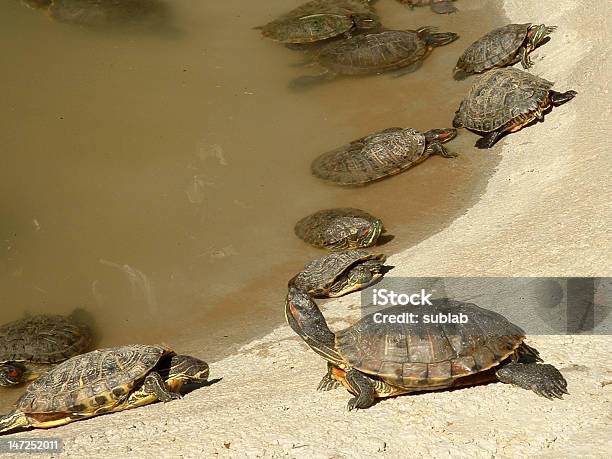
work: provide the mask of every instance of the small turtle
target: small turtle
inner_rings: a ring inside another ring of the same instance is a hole
[[[315,297],[339,297],[366,287],[381,277],[389,269],[383,265],[387,257],[382,254],[371,254],[363,250],[349,250],[345,251],[334,252],[308,263],[300,273],[290,280],[288,285],[302,290]]]
[[[397,127],[387,129],[361,138],[341,147],[323,154],[314,160],[311,166],[311,171],[316,177],[333,182],[339,185],[361,185],[399,173],[423,161],[432,155],[439,155],[449,158],[457,155],[447,151],[442,144],[456,137],[457,130],[451,128],[441,129],[435,129],[422,133],[414,129]]]
[[[550,89],[554,83],[515,68],[505,68],[492,70],[479,77],[469,91],[467,96],[461,103],[453,122],[453,126],[457,128],[462,127],[472,130],[484,136],[475,143],[478,148],[491,148],[497,141],[503,133],[516,131],[536,120],[543,120],[545,112],[554,106],[559,106],[573,99],[577,93],[572,90],[562,93],[557,92]]]
[[[360,0],[314,0],[295,9],[275,20],[261,27],[255,27],[261,30],[262,36],[290,45],[315,43],[343,35],[347,35],[354,29],[371,29],[380,27],[379,21],[371,6]]]
[[[458,35],[454,33],[433,33],[434,29],[430,27],[423,27],[415,31],[411,30],[390,30],[353,36],[347,39],[330,43],[321,48],[315,56],[316,62],[327,70],[323,74],[312,76],[302,76],[292,81],[290,86],[296,89],[323,81],[330,80],[340,75],[359,75],[376,74],[399,69],[403,69],[403,74],[415,71],[430,53],[434,47],[445,45],[457,39]]]
[[[286,301],[285,312],[287,323],[311,348],[328,362],[328,371],[319,384],[319,390],[329,390],[341,384],[355,396],[348,402],[348,410],[369,408],[379,398],[414,392],[460,387],[477,383],[497,380],[524,388],[550,399],[567,394],[567,381],[553,365],[535,363],[541,361],[538,351],[525,344],[525,332],[499,314],[472,304],[448,299],[431,300],[432,306],[395,306],[367,315],[349,328],[333,333],[329,328],[319,308],[307,293],[290,287]],[[435,323],[432,318],[460,314],[467,316],[467,323]]]
[[[382,221],[361,210],[352,208],[336,208],[318,211],[306,217],[297,222],[294,229],[296,235],[308,243],[316,247],[342,250],[368,247],[374,245],[383,230],[383,225]]]
[[[0,327],[0,386],[14,386],[37,377],[39,372],[46,370],[45,366],[63,361],[71,357],[85,352],[91,343],[91,332],[88,327],[76,320],[81,311],[77,310],[69,317],[58,315],[42,315],[28,316],[22,319],[5,324]]]
[[[66,424],[73,421],[105,413],[120,411],[160,401],[167,402],[181,397],[179,392],[183,384],[206,382],[210,370],[206,363],[194,357],[179,355],[163,346],[151,345],[131,345],[94,351],[74,357],[62,363],[32,383],[18,401],[14,411],[0,418],[0,432],[29,427],[48,428]]]
[[[398,0],[400,3],[409,5],[411,8],[429,5],[432,11],[439,14],[448,14],[458,12],[457,8],[453,4],[454,0]]]
[[[495,67],[503,67],[513,65],[520,61],[524,69],[528,69],[534,65],[529,54],[537,47],[550,39],[549,35],[555,30],[557,26],[547,26],[543,24],[509,24],[489,32],[469,46],[459,59],[454,70],[454,79],[461,80],[470,74],[481,73]]]

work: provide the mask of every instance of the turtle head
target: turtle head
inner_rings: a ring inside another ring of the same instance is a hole
[[[209,367],[207,363],[194,357],[183,355],[176,355],[172,357],[170,370],[168,377],[168,382],[178,383],[181,385],[184,383],[199,383],[207,381],[209,374]]]
[[[360,29],[369,30],[373,30],[379,28],[380,24],[378,20],[374,17],[366,15],[355,15],[351,17],[356,28]]]
[[[331,348],[335,347],[335,336],[328,326],[326,321],[319,308],[309,295],[305,292],[295,287],[289,287],[285,305],[285,311],[286,319],[290,327],[310,345],[316,347],[315,351],[319,352],[319,347],[324,346]]]
[[[457,133],[457,130],[453,128],[445,128],[441,129],[434,129],[427,131],[424,135],[427,143],[437,142],[442,143],[449,141],[456,137]]]
[[[28,7],[34,9],[38,9],[47,8],[51,5],[52,1],[53,0],[22,0],[22,3]]]
[[[8,387],[18,385],[25,381],[26,368],[23,364],[16,362],[9,362],[7,363],[0,364],[0,386]]]
[[[443,46],[448,44],[458,39],[459,35],[453,32],[435,33],[436,28],[427,26],[419,28],[416,32],[419,38],[425,42],[429,46],[434,47]]]
[[[550,39],[549,35],[558,27],[554,26],[547,26],[543,24],[533,24],[529,29],[527,33],[526,47],[528,52],[532,51],[539,46],[549,41]]]
[[[348,248],[358,248],[369,247],[375,244],[383,230],[383,225],[382,221],[378,219],[372,222],[364,219],[357,219],[360,221],[355,226],[354,232],[348,236]],[[346,247],[337,247],[340,248],[347,248]]]

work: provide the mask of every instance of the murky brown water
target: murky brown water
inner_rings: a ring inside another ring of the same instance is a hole
[[[433,15],[427,7],[410,11],[392,0],[380,0],[376,6],[387,28],[416,28],[427,24],[462,35],[459,41],[435,50],[418,72],[397,79],[387,75],[334,81],[300,94],[288,90],[289,80],[317,69],[293,66],[303,60],[301,54],[260,38],[252,26],[261,25],[302,2],[294,0],[200,2],[172,0],[173,31],[97,31],[54,22],[14,1],[0,2],[2,108],[0,112],[1,143],[5,159],[1,174],[0,323],[21,317],[24,311],[66,313],[78,306],[86,308],[96,319],[102,345],[142,341],[163,341],[212,360],[235,349],[241,342],[282,320],[281,306],[287,280],[310,259],[325,253],[300,242],[291,231],[296,220],[313,211],[336,206],[356,206],[381,217],[394,239],[379,249],[389,254],[415,244],[442,230],[476,202],[500,158],[473,148],[474,136],[464,132],[447,147],[461,155],[457,160],[434,157],[408,172],[363,188],[344,190],[310,177],[309,163],[322,152],[379,129],[397,125],[425,129],[450,126],[454,111],[471,80],[457,83],[449,76],[458,56],[466,46],[488,29],[504,23],[493,1],[457,2],[462,12],[449,16]]]

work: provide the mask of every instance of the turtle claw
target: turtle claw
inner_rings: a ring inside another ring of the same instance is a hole
[[[562,374],[553,366],[549,364],[529,364],[511,363],[498,370],[497,375],[500,381],[518,386],[536,393],[551,400],[554,398],[562,399],[563,394],[568,394],[567,389],[567,383]]]

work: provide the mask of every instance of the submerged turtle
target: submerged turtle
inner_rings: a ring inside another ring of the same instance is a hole
[[[457,155],[447,151],[442,144],[456,137],[456,130],[451,128],[441,129],[435,129],[422,133],[412,128],[390,128],[361,138],[341,147],[323,154],[314,160],[311,166],[312,173],[319,178],[330,181],[340,185],[361,185],[399,173],[423,161],[430,156],[436,154],[449,158]]]
[[[483,72],[494,67],[506,67],[520,61],[524,69],[529,69],[533,64],[529,55],[535,48],[549,39],[549,35],[555,30],[557,26],[547,26],[543,24],[527,24],[509,24],[489,32],[469,46],[459,59],[454,71],[454,78],[460,80],[471,74]]]
[[[151,345],[131,345],[94,351],[74,357],[62,363],[32,383],[18,401],[14,411],[0,418],[0,432],[27,427],[48,428],[66,424],[73,421],[105,413],[120,411],[160,401],[167,402],[181,397],[179,392],[183,384],[205,382],[210,371],[206,363],[194,357],[178,355],[163,346]]]
[[[320,310],[311,298],[300,290],[290,288],[285,305],[286,320],[293,330],[316,352],[328,361],[328,371],[319,384],[319,390],[329,390],[341,384],[355,396],[348,401],[348,409],[371,407],[377,397],[387,397],[407,393],[457,387],[497,380],[524,388],[550,399],[567,394],[567,381],[553,365],[535,363],[541,360],[537,351],[526,344],[524,331],[499,314],[472,304],[448,299],[431,300],[432,306],[395,306],[366,316],[347,329],[334,333],[330,330]],[[432,319],[439,315],[458,317],[460,313],[467,317],[467,323],[447,323],[441,325]],[[417,320],[404,320],[409,315]]]
[[[479,77],[469,91],[467,96],[461,103],[453,122],[454,127],[464,127],[485,136],[477,141],[476,146],[480,148],[489,148],[493,146],[504,132],[516,132],[535,120],[543,120],[545,112],[551,107],[561,105],[573,99],[577,93],[572,90],[562,93],[557,92],[550,89],[554,83],[515,68],[493,69]]]
[[[378,28],[380,24],[374,10],[366,1],[356,0],[313,0],[295,9],[275,20],[259,28],[263,36],[287,44],[302,44],[318,42],[349,33],[352,29],[369,29]]]
[[[434,47],[445,45],[457,39],[458,35],[454,33],[433,33],[433,27],[423,27],[415,31],[411,30],[391,30],[354,36],[347,39],[327,44],[316,54],[315,61],[327,70],[323,73],[315,76],[303,76],[296,79],[291,83],[292,87],[296,88],[331,79],[339,75],[356,75],[377,74],[393,70],[402,69],[404,74],[415,71],[430,53]]]
[[[297,236],[306,242],[316,247],[338,250],[362,248],[374,245],[383,230],[383,224],[381,220],[361,210],[352,208],[336,208],[318,211],[304,218],[297,222],[294,229]]]
[[[403,4],[407,4],[411,7],[416,7],[425,6],[429,5],[433,12],[440,14],[448,14],[457,12],[457,8],[453,4],[454,0],[396,0]]]
[[[91,333],[88,327],[75,319],[80,310],[76,310],[72,315],[67,317],[59,315],[39,315],[31,316],[0,326],[0,386],[13,386],[35,378],[43,366],[60,362],[86,351],[91,343]]]
[[[363,250],[349,250],[345,251],[334,252],[308,263],[301,272],[289,281],[289,286],[297,288],[315,297],[339,297],[366,287],[381,277],[390,268],[383,266],[387,256],[380,254],[371,254]]]

